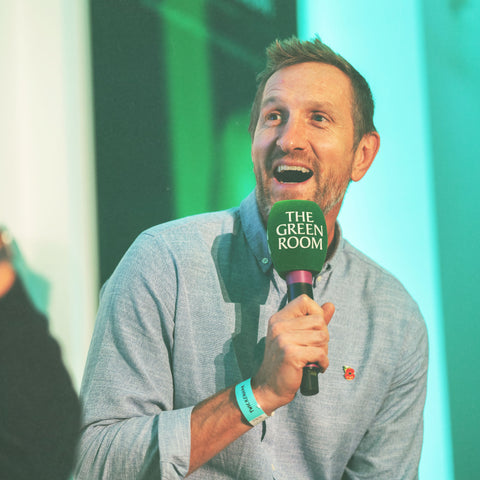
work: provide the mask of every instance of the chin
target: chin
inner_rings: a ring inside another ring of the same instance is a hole
[[[291,199],[314,200],[316,192],[316,188],[304,182],[305,183],[291,184],[286,184],[276,183],[270,192],[270,197],[275,199],[275,201]]]
[[[305,200],[312,201],[318,203],[316,198],[314,194],[307,192],[301,191],[299,190],[295,191],[287,191],[283,192],[279,195],[274,196],[272,204],[277,201],[286,200]]]
[[[266,223],[272,207],[274,203],[284,200],[305,200],[316,201],[313,194],[310,192],[305,192],[304,188],[292,187],[275,189],[274,191],[270,190],[266,191],[257,186],[256,191],[257,204],[261,215],[265,223]]]

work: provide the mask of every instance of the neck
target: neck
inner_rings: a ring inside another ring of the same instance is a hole
[[[335,236],[335,227],[336,221],[343,201],[339,201],[325,216],[326,226],[327,226],[328,244],[329,248],[331,246]]]

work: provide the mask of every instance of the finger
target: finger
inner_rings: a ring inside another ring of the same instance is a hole
[[[329,324],[332,317],[335,312],[335,307],[332,303],[328,302],[324,304],[323,304],[321,308],[322,308],[324,315],[324,320],[327,325]]]
[[[301,362],[301,367],[308,365],[316,364],[320,369],[323,374],[329,366],[328,349],[328,345],[320,348],[316,347],[308,347],[303,349],[302,353],[303,359]]]
[[[285,306],[282,310],[289,314],[293,316],[299,316],[314,315],[322,312],[320,305],[307,295],[303,294],[294,299]]]
[[[333,316],[335,311],[335,306],[329,302],[322,305],[319,310],[319,314],[311,314],[301,317],[297,317],[292,320],[295,322],[296,329],[301,330],[323,330],[327,328]]]
[[[312,330],[325,329],[330,321],[335,310],[334,304],[326,303],[321,307],[308,297],[301,299],[299,296],[295,301],[295,305],[289,304],[281,310],[272,316],[269,323],[275,336],[285,331],[300,330]],[[312,312],[306,314],[303,312]]]
[[[298,332],[306,335],[310,335],[316,332],[328,333],[328,324],[324,319],[324,315],[310,315],[308,316],[293,319],[290,323],[285,325],[286,326],[285,331]]]
[[[301,347],[328,347],[329,337],[329,333],[327,329],[322,330],[316,329],[317,330],[303,331],[296,331],[292,332],[286,337],[288,342]]]

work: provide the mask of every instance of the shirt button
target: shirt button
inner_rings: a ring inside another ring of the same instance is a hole
[[[265,258],[262,259],[262,263],[264,264],[268,264],[269,263],[269,259],[265,257]]]

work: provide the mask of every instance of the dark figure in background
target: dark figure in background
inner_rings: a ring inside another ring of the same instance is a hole
[[[62,362],[60,349],[56,341],[49,335],[46,317],[36,310],[12,264],[9,246],[8,234],[0,229],[0,479],[5,480],[63,480],[68,478],[73,465],[80,418],[80,405],[69,376]]]

